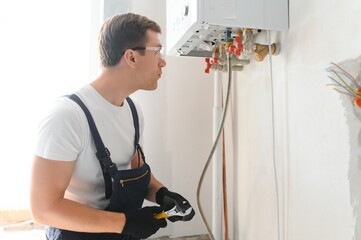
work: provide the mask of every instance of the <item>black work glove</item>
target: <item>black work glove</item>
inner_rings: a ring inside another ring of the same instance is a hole
[[[145,207],[138,210],[132,213],[125,214],[126,220],[122,233],[131,235],[138,238],[143,239],[147,238],[157,232],[160,228],[164,228],[168,225],[165,219],[159,219],[154,218],[154,215],[163,211],[162,207],[153,206],[155,207]]]
[[[179,194],[174,192],[169,191],[166,187],[162,187],[157,191],[156,196],[156,202],[165,209],[165,211],[172,209],[175,206],[184,213],[187,209],[191,207],[191,206],[187,200]],[[195,214],[193,207],[191,213],[185,216],[173,216],[168,218],[171,222],[180,221],[188,221],[192,219]]]

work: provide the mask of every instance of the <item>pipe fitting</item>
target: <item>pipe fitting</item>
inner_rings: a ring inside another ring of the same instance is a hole
[[[267,45],[259,44],[255,44],[255,50],[253,56],[255,60],[255,61],[259,62],[263,61],[265,57],[269,54],[269,46]],[[276,55],[279,54],[280,50],[280,45],[275,43],[274,42],[271,46],[272,55]]]

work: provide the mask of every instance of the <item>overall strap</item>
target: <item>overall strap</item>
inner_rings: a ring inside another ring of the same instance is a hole
[[[81,100],[76,94],[73,94],[69,96],[69,98],[74,101],[81,107],[85,114],[89,125],[90,130],[94,140],[97,151],[96,154],[98,160],[99,160],[102,170],[105,183],[105,195],[106,199],[110,198],[112,194],[112,183],[109,171],[113,171],[117,170],[116,165],[111,161],[110,154],[109,150],[105,147],[101,138],[98,131],[94,121],[89,111],[85,105]]]
[[[135,133],[134,144],[135,148],[138,152],[138,168],[140,165],[140,160],[139,155],[140,153],[142,157],[144,162],[145,162],[145,157],[141,147],[139,144],[140,133],[139,128],[139,119],[136,108],[134,103],[130,97],[127,97],[126,99],[131,110],[133,119],[133,123],[135,128]]]
[[[135,126],[135,133],[134,146],[136,147],[139,143],[139,120],[136,108],[134,102],[130,99],[132,98],[128,97],[126,99],[128,103],[132,113],[134,128]]]

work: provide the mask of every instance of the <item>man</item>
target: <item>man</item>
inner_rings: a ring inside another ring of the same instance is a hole
[[[130,13],[110,17],[102,26],[99,37],[99,49],[102,68],[99,77],[72,95],[60,98],[50,112],[40,124],[39,136],[33,165],[30,196],[32,213],[35,220],[47,226],[46,235],[48,240],[83,240],[102,239],[113,240],[146,238],[167,225],[166,219],[154,217],[164,210],[176,208],[185,214],[168,218],[172,221],[188,221],[194,216],[194,212],[187,200],[177,193],[170,191],[154,177],[141,149],[143,124],[142,114],[138,105],[127,97],[137,90],[154,90],[166,64],[161,54],[162,46],[158,36],[161,32],[159,25],[146,17]],[[161,206],[142,207],[144,199],[157,203]]]

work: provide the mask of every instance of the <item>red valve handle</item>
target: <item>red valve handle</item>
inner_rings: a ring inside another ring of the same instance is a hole
[[[209,73],[210,71],[211,66],[210,59],[211,58],[205,58],[206,66],[205,73]]]

